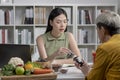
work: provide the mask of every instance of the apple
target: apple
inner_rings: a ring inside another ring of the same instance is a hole
[[[16,74],[19,75],[23,75],[25,71],[25,69],[23,67],[19,66],[17,66],[15,70]]]

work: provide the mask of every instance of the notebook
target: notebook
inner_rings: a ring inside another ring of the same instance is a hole
[[[18,57],[22,59],[24,62],[25,64],[27,61],[31,61],[31,54],[30,45],[26,45],[12,44],[0,44],[0,68],[4,66],[2,65],[8,64],[8,62],[10,59],[10,58],[14,57]]]

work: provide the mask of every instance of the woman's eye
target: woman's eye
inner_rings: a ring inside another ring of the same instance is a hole
[[[58,21],[57,21],[58,24],[62,22]]]
[[[67,23],[69,21],[65,20],[62,20],[64,21],[59,21],[55,22],[59,24],[60,23]]]
[[[65,20],[64,23],[67,23],[69,21]]]
[[[68,23],[68,19],[67,19],[63,21],[65,22],[63,23]]]

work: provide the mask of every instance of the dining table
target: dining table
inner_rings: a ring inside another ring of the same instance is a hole
[[[57,76],[57,80],[84,80],[85,78],[84,74],[82,73],[80,69],[78,69],[72,64],[73,65],[69,64],[66,64],[61,67],[68,70],[67,71],[66,73],[61,73],[59,68],[58,72],[56,72]]]

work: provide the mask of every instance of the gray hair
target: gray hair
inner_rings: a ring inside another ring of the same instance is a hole
[[[120,28],[120,17],[117,13],[110,11],[106,11],[104,12],[99,15],[98,16],[96,19],[97,28],[98,26],[100,28],[102,26],[109,31],[110,35],[116,34],[120,32],[119,30]]]

